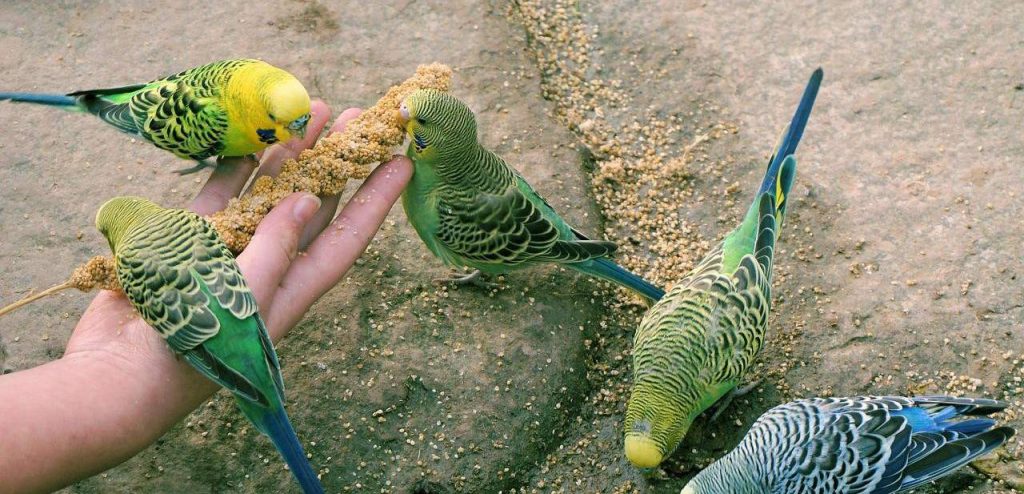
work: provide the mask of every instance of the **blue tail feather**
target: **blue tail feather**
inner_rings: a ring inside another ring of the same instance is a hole
[[[0,92],[0,101],[8,101],[24,103],[32,103],[50,106],[65,107],[79,107],[77,98],[60,94],[33,93],[23,92]]]
[[[944,429],[937,423],[935,418],[929,414],[927,410],[917,407],[910,407],[893,412],[893,415],[905,417],[914,433],[933,432],[940,432]]]
[[[596,258],[586,262],[573,264],[566,264],[566,266],[580,271],[615,283],[630,289],[655,302],[664,296],[665,292],[661,289],[633,273],[620,266],[608,258]]]
[[[931,411],[918,407],[910,407],[898,411],[893,414],[906,418],[914,433],[935,432],[953,432],[968,435],[974,435],[988,430],[996,425],[996,421],[988,418],[977,418],[962,420],[956,420],[960,415],[955,407],[949,406],[935,411]]]
[[[777,173],[785,158],[795,153],[805,128],[816,98],[823,76],[822,68],[818,68],[813,73],[805,89],[796,111],[771,159],[763,181],[757,195],[771,191],[775,185]]]
[[[993,428],[997,423],[995,420],[986,418],[981,418],[975,419],[964,420],[947,424],[944,429],[947,431],[968,435],[973,435],[981,433]]]
[[[318,479],[317,474],[309,463],[297,436],[290,423],[283,407],[279,406],[276,412],[266,412],[259,422],[255,422],[259,427],[271,440],[280,453],[305,494],[323,494],[324,491]]]

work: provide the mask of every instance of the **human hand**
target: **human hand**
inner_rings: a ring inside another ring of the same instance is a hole
[[[218,387],[175,356],[158,333],[143,322],[123,294],[104,290],[95,297],[71,335],[63,358],[56,362],[8,376],[0,384],[0,396],[35,394],[42,400],[49,398],[50,423],[64,424],[68,431],[57,431],[57,438],[75,438],[29,448],[9,465],[0,458],[0,467],[9,472],[24,471],[28,483],[13,482],[29,490],[50,490],[116,465],[146,447],[216,391]],[[236,258],[254,296],[272,339],[280,340],[303,316],[310,306],[343,277],[368,244],[412,175],[412,165],[406,157],[399,157],[377,167],[335,218],[340,196],[319,198],[307,193],[295,193],[284,200],[263,219],[247,248]],[[243,157],[222,160],[189,208],[203,216],[224,208],[230,199],[238,196],[252,174],[254,162]],[[318,100],[312,104],[312,117],[306,138],[270,147],[263,153],[257,175],[276,175],[285,160],[312,146],[329,119],[329,108]],[[40,437],[51,431],[39,432],[30,427],[20,433],[0,434],[0,445],[39,444]],[[338,132],[361,111],[351,108],[340,115],[329,131]],[[61,386],[48,391],[40,385],[57,380]],[[78,423],[67,424],[67,416],[78,418]],[[53,475],[39,475],[40,465]],[[25,403],[25,413],[29,413],[30,396]]]

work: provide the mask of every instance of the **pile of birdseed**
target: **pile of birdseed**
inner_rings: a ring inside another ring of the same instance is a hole
[[[719,122],[696,129],[689,128],[696,119],[693,114],[658,116],[643,108],[631,108],[631,97],[618,80],[603,80],[592,40],[599,28],[585,24],[574,1],[518,0],[507,13],[511,20],[524,28],[529,50],[540,71],[542,95],[554,104],[553,117],[576,134],[589,153],[594,170],[591,176],[592,191],[606,221],[604,236],[618,244],[615,261],[666,289],[679,280],[711,246],[680,213],[680,208],[703,200],[690,184],[690,166],[699,166],[704,174],[716,173],[708,169],[722,169],[708,154],[708,145],[719,137],[737,132],[734,125]],[[613,488],[615,492],[639,492],[634,470],[621,467],[621,418],[630,389],[630,337],[645,309],[634,294],[623,289],[599,297],[614,300],[595,330],[595,338],[584,341],[593,359],[588,363],[587,378],[595,387],[585,411],[577,419],[577,430],[581,431],[550,454],[530,484],[516,492],[574,492]],[[594,484],[600,471],[601,484]],[[710,114],[715,108],[703,108]]]

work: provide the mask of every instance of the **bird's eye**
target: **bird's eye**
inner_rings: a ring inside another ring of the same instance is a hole
[[[277,120],[275,116],[271,113],[268,112],[268,118],[269,116],[270,120],[275,121]]]
[[[417,121],[420,125],[424,125],[427,123],[425,119],[421,117],[417,117],[416,119]]]
[[[310,118],[310,113],[296,119],[289,124],[288,127],[291,130],[298,130],[306,126]]]

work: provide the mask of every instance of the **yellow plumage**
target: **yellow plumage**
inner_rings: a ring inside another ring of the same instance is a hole
[[[310,99],[303,85],[288,72],[260,61],[237,68],[228,80],[224,90],[223,104],[229,124],[224,140],[225,146],[222,156],[242,156],[260,151],[269,144],[260,140],[260,130],[273,129],[278,141],[285,142],[295,134],[304,134],[310,110]]]

